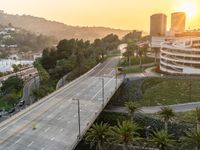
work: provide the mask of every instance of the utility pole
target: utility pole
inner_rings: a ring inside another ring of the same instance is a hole
[[[80,121],[80,100],[78,99],[74,99],[72,100],[76,100],[78,105],[78,111],[77,109],[78,113],[78,136],[77,137],[79,141],[81,137]]]

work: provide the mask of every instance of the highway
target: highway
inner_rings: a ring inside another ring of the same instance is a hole
[[[104,95],[105,99],[104,103],[106,104],[120,85],[122,83],[122,79],[118,78],[116,83],[115,74],[115,68],[119,58],[114,57],[110,59],[96,67],[91,71],[70,83],[24,110],[6,120],[0,124],[0,150],[69,150],[74,149],[79,140],[77,137],[78,135],[78,129],[77,100],[72,100],[75,98],[80,100],[80,111],[81,137],[85,133],[90,126],[103,109],[102,105],[103,101],[102,96],[102,82],[104,79]],[[36,129],[32,130],[35,125]]]

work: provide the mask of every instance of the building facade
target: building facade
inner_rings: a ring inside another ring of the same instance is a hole
[[[172,13],[171,16],[171,31],[175,33],[181,33],[185,31],[186,20],[186,16],[185,12],[174,12],[176,13]]]
[[[174,74],[192,74],[196,75],[196,74],[200,75],[200,37],[194,37],[190,38],[186,37],[188,38],[182,38],[178,40],[168,41],[164,42],[161,44],[160,57],[160,70],[167,73]]]
[[[164,36],[166,32],[167,22],[167,16],[164,14],[155,14],[151,16],[150,19],[150,36]]]

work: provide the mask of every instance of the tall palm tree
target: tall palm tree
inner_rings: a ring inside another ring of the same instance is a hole
[[[131,58],[134,54],[134,52],[133,48],[129,43],[127,47],[126,48],[126,52],[123,54],[126,58],[127,56],[128,62],[129,67],[131,64]]]
[[[197,126],[197,130],[200,130],[200,107],[196,107],[196,116]]]
[[[97,144],[96,145],[96,150],[104,150],[105,145],[106,141],[107,143],[108,141],[110,126],[106,123],[104,123],[100,122],[102,123],[98,124],[97,123],[92,125],[92,126],[88,131],[86,134],[86,138],[85,139],[88,143],[89,141],[91,145]]]
[[[194,148],[198,150],[200,150],[200,130],[194,130],[190,131],[187,131],[185,136],[181,138],[181,140],[183,144],[182,143],[183,147],[184,147],[189,149]]]
[[[158,150],[166,150],[171,148],[171,146],[172,148],[175,141],[173,140],[173,136],[167,133],[166,131],[162,130],[161,131],[155,132],[152,133],[150,142],[151,142],[158,148],[160,149]]]
[[[131,121],[124,121],[121,123],[118,122],[118,125],[114,127],[111,128],[111,136],[110,141],[114,143],[115,144],[123,144],[123,150],[128,150],[128,146],[130,145],[131,147],[132,145],[137,143],[140,138],[139,139],[139,134],[137,132],[138,128],[139,129],[138,125],[134,123]]]
[[[161,109],[158,113],[158,114],[164,122],[165,130],[167,133],[168,131],[168,125],[169,121],[173,121],[171,120],[175,117],[175,113],[172,108],[171,108],[167,106],[163,106],[165,107],[161,107]]]
[[[125,107],[127,108],[128,112],[129,115],[131,120],[133,120],[133,118],[136,112],[140,112],[141,110],[139,106],[134,102],[133,101],[129,101],[125,103]]]

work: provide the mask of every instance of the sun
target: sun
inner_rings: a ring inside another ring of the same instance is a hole
[[[191,3],[187,2],[189,3],[183,3],[181,6],[181,11],[183,11],[189,16],[187,17],[191,17],[190,18],[194,16],[195,14],[196,9],[195,4]]]

